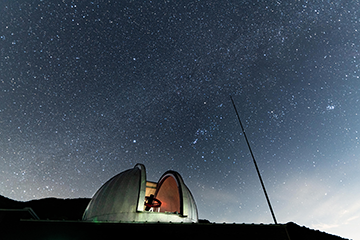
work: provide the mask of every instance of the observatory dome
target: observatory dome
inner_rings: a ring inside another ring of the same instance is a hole
[[[83,216],[83,220],[88,221],[130,222],[198,222],[197,208],[193,197],[190,191],[184,183],[182,178],[179,173],[170,170],[164,173],[157,182],[146,181],[146,174],[145,165],[138,164],[133,168],[120,173],[109,180],[95,193],[88,205]]]

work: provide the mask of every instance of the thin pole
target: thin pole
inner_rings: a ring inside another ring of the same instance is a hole
[[[239,115],[232,97],[230,95],[231,100],[233,105],[239,122],[243,133],[247,144],[251,155],[260,181],[262,187],[267,201],[269,207],[275,224],[277,224],[277,221],[273,210],[271,205],[270,200],[267,193],[258,167],[253,153],[251,149],[250,144],[248,140],[243,126]]]

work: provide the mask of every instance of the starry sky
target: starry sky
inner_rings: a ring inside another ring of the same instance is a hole
[[[349,238],[360,238],[355,228],[360,224],[360,146],[360,78],[359,60],[360,56],[360,4],[356,1],[291,1],[235,0],[213,1],[178,1],[52,0],[0,1],[0,195],[23,201],[47,197],[71,198],[90,197],[111,177],[139,163],[146,164],[148,180],[157,181],[165,171],[171,169],[179,172],[192,192],[197,204],[200,218],[214,222],[273,223],[256,171],[230,99],[230,94],[235,102],[260,170],[278,221],[282,223],[292,221],[305,226]]]

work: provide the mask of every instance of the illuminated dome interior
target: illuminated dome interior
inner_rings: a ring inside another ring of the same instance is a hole
[[[124,171],[110,179],[96,192],[86,209],[83,216],[83,220],[88,221],[128,222],[198,222],[197,208],[193,197],[190,191],[184,183],[180,174],[174,171],[168,171],[162,175],[158,182],[146,181],[146,173],[145,166],[141,164],[137,164],[134,168]]]

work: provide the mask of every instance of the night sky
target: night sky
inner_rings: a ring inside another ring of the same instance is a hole
[[[349,238],[360,238],[357,228],[360,223],[360,67],[360,4],[356,1],[253,1],[238,0],[230,1],[114,1],[69,1],[14,1],[1,0],[0,6],[0,195],[21,201],[49,197],[69,198],[92,197],[99,187],[111,177],[140,163],[146,165],[148,181],[157,181],[165,171],[171,169],[179,172],[193,194],[198,207],[199,217],[213,222],[272,223],[272,218],[247,146],[230,99],[230,94],[235,102],[260,170],[278,221],[282,223],[292,221],[305,226]]]

